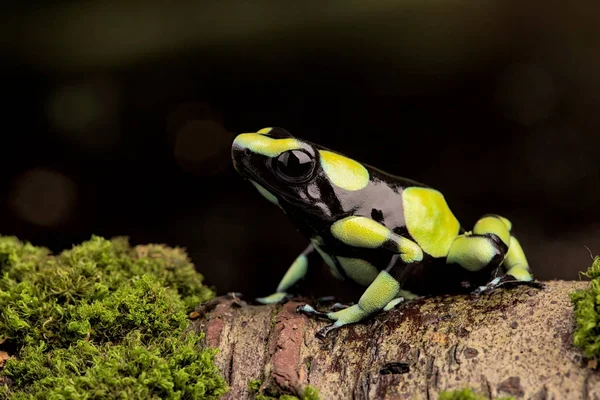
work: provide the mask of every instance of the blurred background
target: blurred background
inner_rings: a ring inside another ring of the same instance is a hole
[[[308,244],[283,214],[234,173],[230,160],[230,146],[235,134],[274,125],[397,175],[422,181],[441,190],[462,224],[469,229],[481,214],[495,212],[510,218],[538,279],[574,279],[591,264],[590,253],[600,254],[600,164],[598,157],[600,118],[600,3],[590,0],[528,4],[516,0],[380,1],[331,0],[308,3],[273,1],[210,1],[56,0],[5,3],[0,17],[4,123],[0,162],[0,234],[14,235],[57,252],[97,235],[127,235],[134,245],[151,242],[185,247],[200,271],[219,292],[238,291],[250,296],[270,294],[293,259]],[[318,282],[327,295],[331,281],[326,272]]]

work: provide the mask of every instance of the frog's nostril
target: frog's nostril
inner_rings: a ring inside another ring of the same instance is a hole
[[[245,147],[241,147],[235,143],[232,145],[232,149],[231,153],[233,165],[237,171],[241,170],[239,169],[243,164],[242,162],[244,158],[247,158],[250,153],[251,153],[249,149]]]

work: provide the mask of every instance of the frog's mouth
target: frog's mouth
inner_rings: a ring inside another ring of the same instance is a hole
[[[246,148],[241,147],[234,142],[232,146],[231,152],[231,156],[234,169],[243,177],[246,178],[247,170],[248,170],[244,164],[243,160],[249,156],[247,153],[250,151]]]

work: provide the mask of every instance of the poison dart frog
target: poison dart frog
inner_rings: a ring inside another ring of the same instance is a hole
[[[264,304],[280,303],[289,298],[288,290],[307,275],[307,270],[322,259],[336,278],[350,280],[366,288],[356,304],[348,306],[337,303],[327,312],[319,311],[307,304],[297,307],[297,312],[329,320],[330,324],[318,331],[316,336],[323,339],[330,332],[345,325],[359,322],[376,313],[388,311],[404,301],[427,295],[464,292],[478,294],[487,293],[506,283],[536,284],[523,250],[516,237],[511,234],[512,223],[506,218],[495,214],[482,215],[471,231],[465,231],[449,207],[442,192],[418,182],[392,175],[319,145],[295,137],[282,128],[273,127],[237,135],[232,145],[232,159],[236,171],[256,188],[260,194],[283,211],[310,243],[293,262],[281,280],[274,294],[256,300]]]

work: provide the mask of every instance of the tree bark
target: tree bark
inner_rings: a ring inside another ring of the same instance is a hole
[[[469,388],[490,398],[511,395],[516,398],[533,399],[600,399],[600,376],[592,362],[588,362],[571,342],[575,324],[569,295],[571,291],[586,287],[587,282],[549,281],[543,290],[522,286],[510,289],[499,289],[491,294],[474,297],[467,295],[419,299],[358,324],[347,326],[333,332],[324,341],[315,337],[316,331],[328,323],[295,313],[295,308],[302,301],[296,300],[277,306],[250,305],[235,297],[220,297],[198,308],[192,328],[206,333],[206,344],[221,349],[216,360],[231,388],[225,399],[253,398],[248,389],[249,380],[256,379],[263,381],[262,388],[277,393],[300,394],[308,384],[317,388],[322,399],[437,399],[440,391]]]

